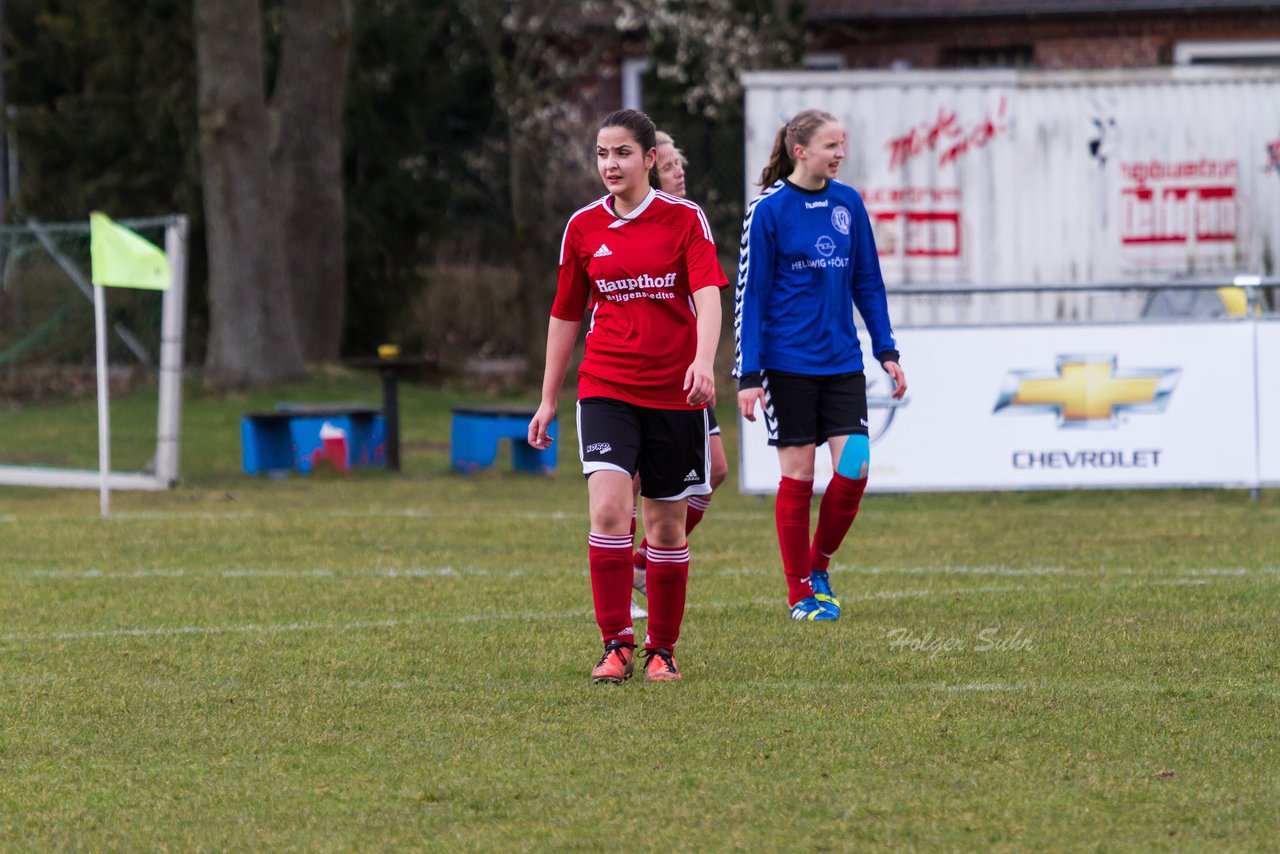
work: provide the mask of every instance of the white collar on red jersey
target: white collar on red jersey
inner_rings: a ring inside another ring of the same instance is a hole
[[[656,191],[651,187],[648,193],[642,202],[630,213],[626,217],[618,216],[614,211],[613,204],[616,200],[612,197],[606,200],[605,208],[616,218],[609,226],[609,228],[615,228],[620,226],[639,217],[649,206],[656,196]]]

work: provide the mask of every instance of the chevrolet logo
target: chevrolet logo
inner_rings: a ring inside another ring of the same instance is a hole
[[[1056,374],[1031,371],[1009,371],[993,412],[1011,414],[1056,413],[1061,427],[1109,428],[1117,425],[1119,412],[1164,412],[1181,370],[1169,368],[1117,371],[1115,355],[1073,355],[1058,357]]]

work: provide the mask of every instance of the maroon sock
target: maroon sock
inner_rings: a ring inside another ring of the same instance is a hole
[[[842,543],[856,516],[867,482],[867,478],[851,479],[836,473],[829,484],[821,501],[817,526],[813,539],[810,555],[811,568],[823,571],[828,569],[830,559]]]
[[[645,649],[673,649],[679,637],[685,604],[689,564],[689,553],[687,544],[675,549],[660,549],[650,546],[648,550],[648,567],[647,574],[649,614],[645,642]]]
[[[813,594],[809,582],[809,547],[810,508],[812,496],[812,481],[792,479],[784,476],[780,479],[775,510],[775,518],[785,577],[788,586],[789,604],[793,605],[800,600]]]
[[[711,499],[711,494],[704,496],[693,496],[688,499],[686,517],[686,536],[695,528],[702,519],[709,506]]]
[[[647,538],[642,540],[633,557],[633,567],[635,571],[645,572],[647,565],[647,551],[648,549]]]
[[[605,535],[592,532],[589,536],[589,565],[595,615],[605,643],[615,640],[634,645],[635,639],[630,616],[630,594],[632,582],[631,559],[632,538],[628,535]]]

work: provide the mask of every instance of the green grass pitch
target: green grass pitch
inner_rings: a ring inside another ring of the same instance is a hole
[[[722,488],[692,540],[693,565],[679,658],[684,682],[592,687],[586,675],[600,653],[585,568],[586,492],[576,468],[570,402],[563,407],[559,477],[517,476],[507,464],[468,479],[447,471],[448,412],[463,394],[403,387],[404,472],[251,479],[239,474],[238,415],[287,396],[304,400],[378,399],[370,378],[339,375],[292,390],[231,401],[191,393],[184,412],[183,485],[165,494],[113,494],[113,517],[97,518],[97,493],[0,488],[0,849],[577,851],[1270,850],[1280,838],[1280,493],[1141,491],[869,497],[831,575],[846,612],[837,624],[795,624],[787,618],[770,502]],[[0,458],[41,459],[73,440],[93,444],[93,403],[6,411]],[[115,403],[116,424],[153,417],[128,398]]]

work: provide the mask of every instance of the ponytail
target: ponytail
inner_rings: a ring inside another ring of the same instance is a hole
[[[784,124],[776,133],[773,148],[768,163],[761,174],[759,184],[762,188],[770,186],[778,180],[790,174],[793,168],[786,139],[789,126]]]
[[[759,185],[764,188],[789,175],[794,169],[792,151],[795,145],[807,146],[818,128],[827,123],[834,123],[838,121],[834,115],[825,111],[814,109],[805,109],[778,129],[769,161],[761,174]]]

